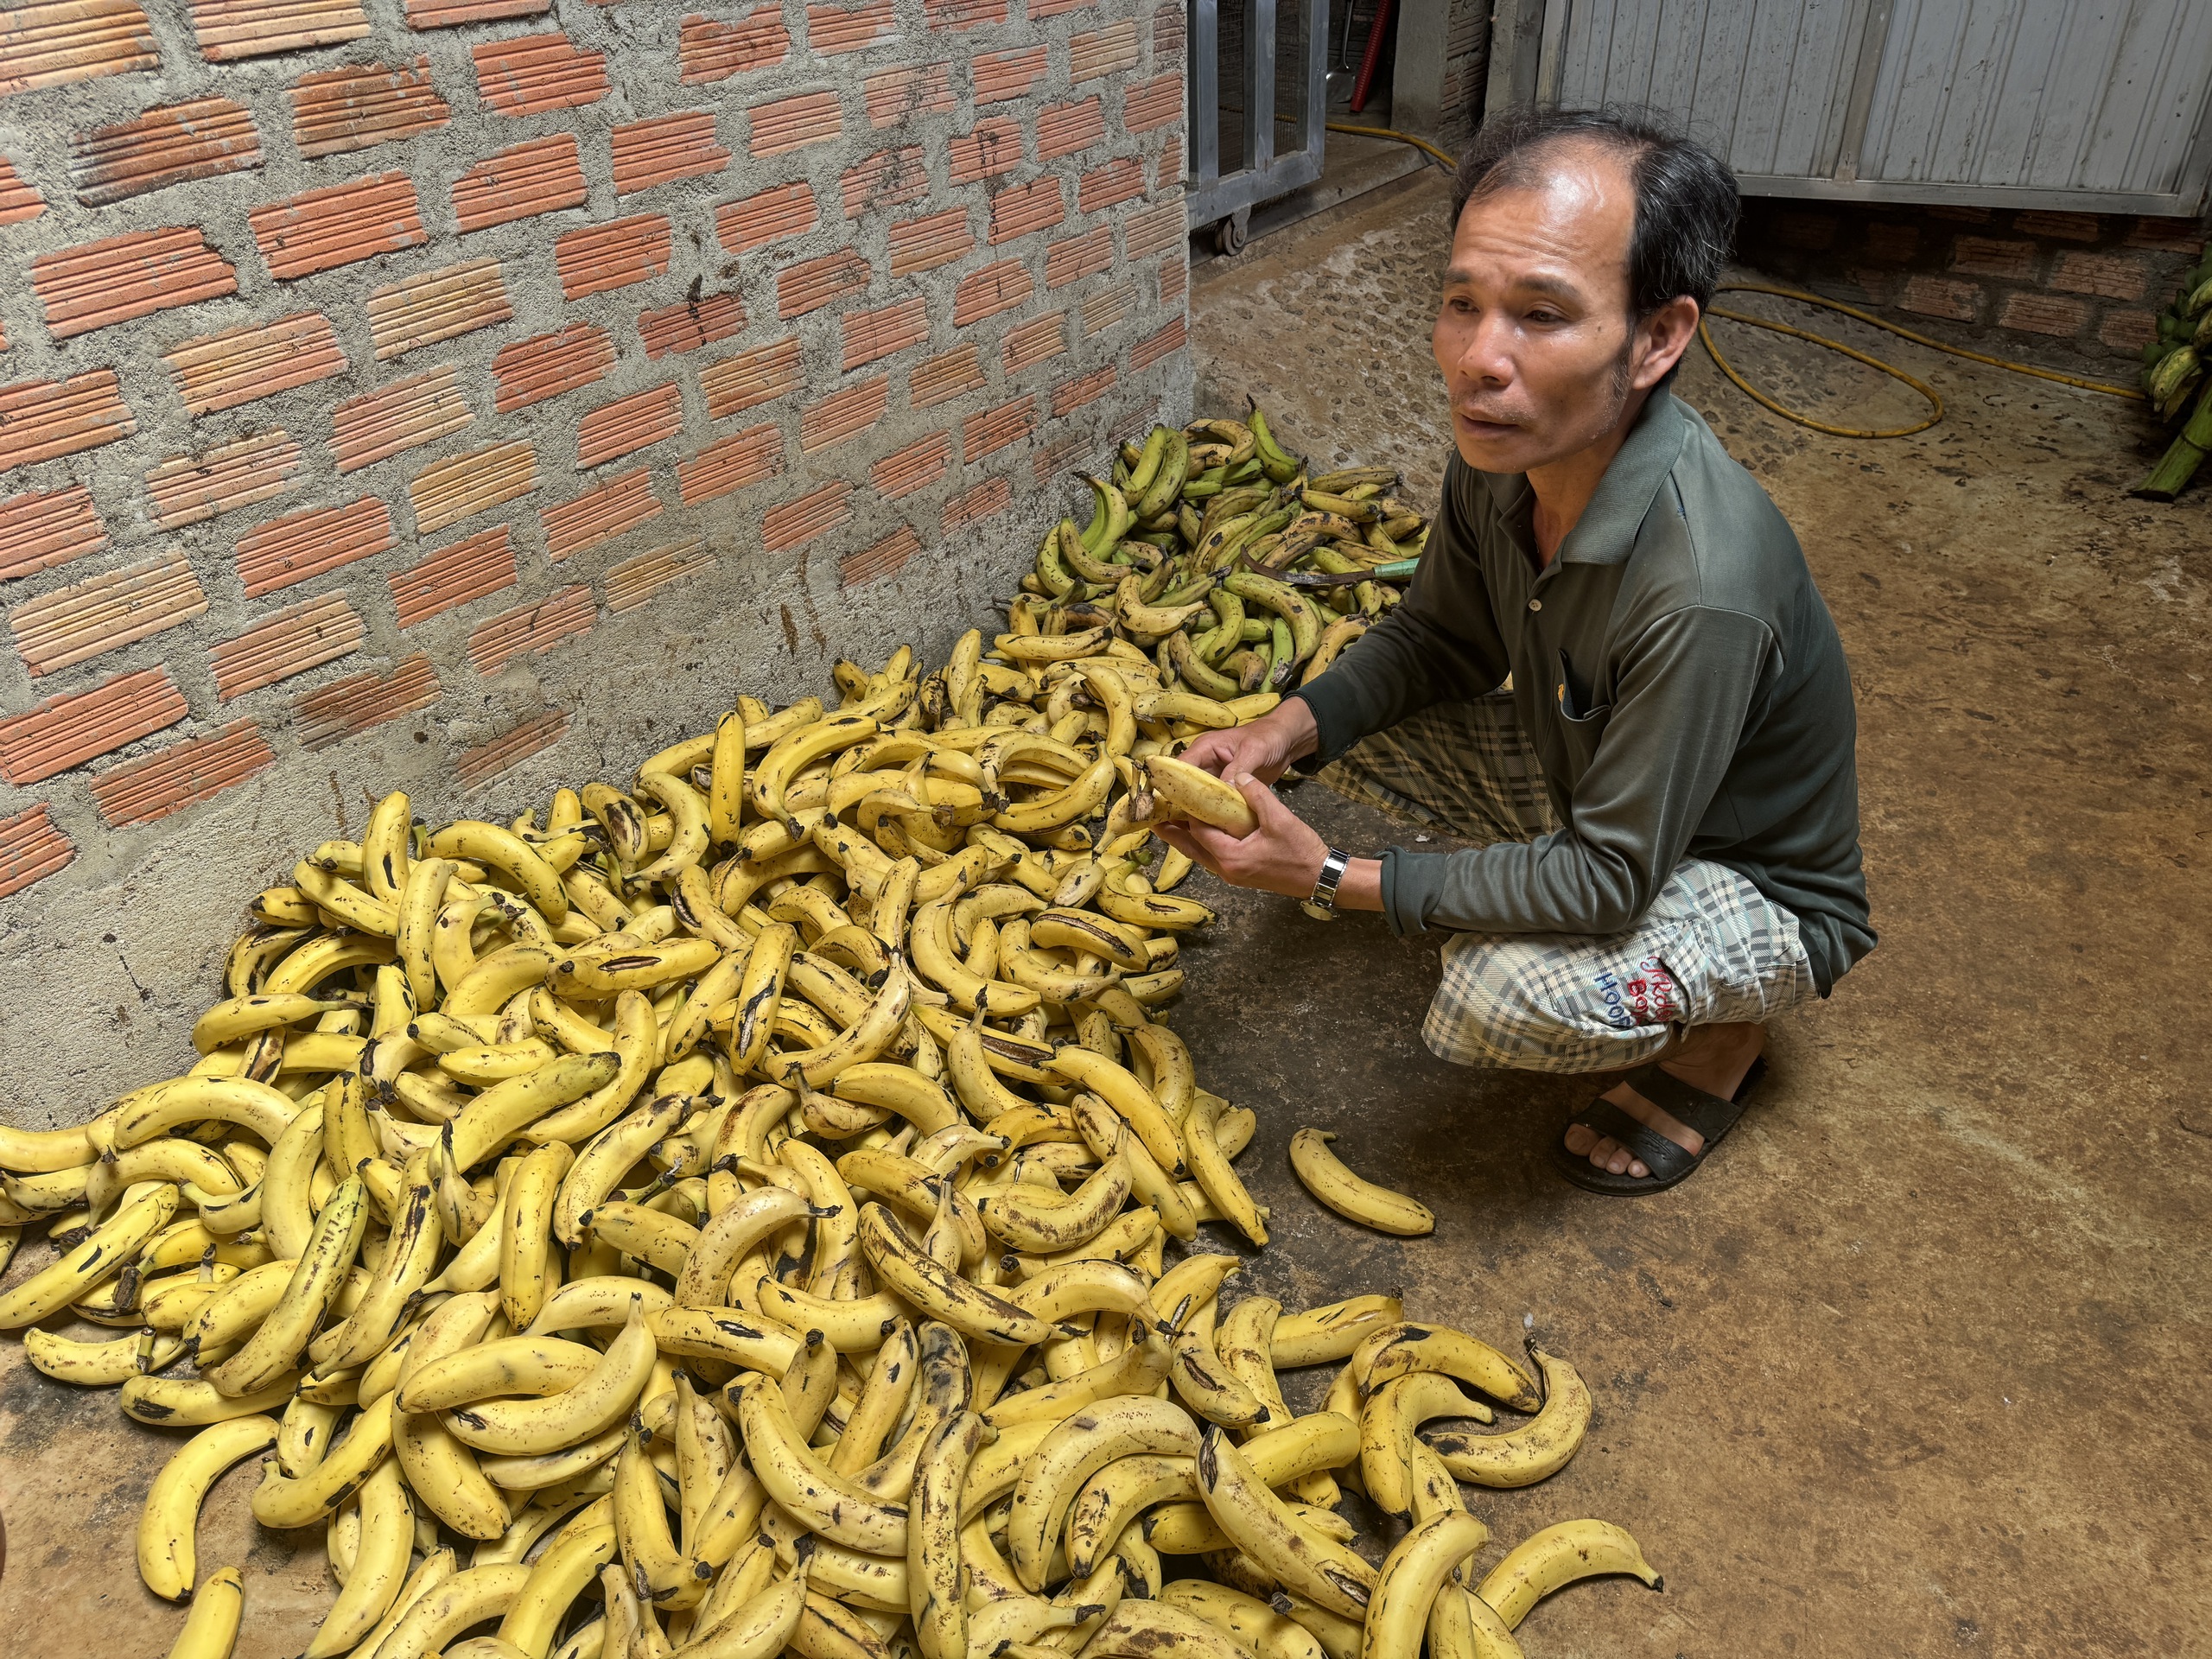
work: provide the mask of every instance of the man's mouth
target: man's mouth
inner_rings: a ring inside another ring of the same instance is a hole
[[[1462,428],[1478,436],[1502,436],[1517,429],[1517,423],[1495,419],[1480,414],[1461,410],[1454,412]]]

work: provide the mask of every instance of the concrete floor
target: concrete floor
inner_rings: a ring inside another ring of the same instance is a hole
[[[1531,1656],[2185,1654],[2212,1649],[2212,1602],[2201,1586],[2212,1448],[2206,1376],[2212,1046],[2186,1025],[2182,988],[2212,930],[2205,877],[2207,580],[2212,574],[2212,493],[2154,508],[2122,494],[2151,456],[2129,408],[1901,346],[1953,409],[1933,433],[1886,444],[1829,440],[1769,418],[1693,356],[1682,385],[1796,524],[1850,648],[1859,691],[1867,861],[1882,946],[1819,1008],[1781,1024],[1764,1098],[1707,1169],[1672,1194],[1633,1203],[1580,1194],[1550,1172],[1544,1148],[1584,1089],[1447,1068],[1420,1047],[1417,1017],[1435,978],[1434,950],[1359,918],[1319,926],[1281,901],[1237,895],[1189,952],[1192,990],[1176,1015],[1211,1086],[1261,1111],[1244,1173],[1273,1213],[1276,1241],[1245,1280],[1292,1306],[1395,1286],[1409,1311],[1510,1343],[1525,1321],[1592,1383],[1599,1414],[1582,1456],[1550,1483],[1473,1498],[1503,1545],[1551,1521],[1592,1514],[1630,1526],[1668,1580],[1662,1597],[1624,1580],[1576,1588],[1535,1611],[1522,1632]],[[1202,409],[1261,395],[1288,440],[1330,460],[1392,461],[1432,499],[1448,442],[1427,337],[1444,200],[1432,173],[1200,267],[1192,290]],[[0,1590],[0,1652],[62,1659],[162,1651],[181,1619],[137,1585],[130,1533],[168,1437],[124,1422],[109,1394],[79,1395],[42,1380],[0,1344],[0,1503],[11,1549]],[[328,1599],[319,1535],[258,1532],[243,1469],[219,1487],[199,1532],[203,1560],[246,1566],[249,1614],[238,1659],[296,1655]],[[1433,1239],[1379,1238],[1318,1209],[1287,1170],[1288,1136],[1306,1124],[1337,1128],[1354,1166],[1414,1191],[1440,1213]],[[1908,417],[1912,402],[1856,369],[1758,336],[1738,353],[1764,385],[1862,424]],[[1382,820],[1310,786],[1292,798],[1334,838],[1358,849],[1403,837]]]

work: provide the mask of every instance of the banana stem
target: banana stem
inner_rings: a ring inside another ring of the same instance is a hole
[[[2190,482],[2208,452],[2191,442],[2185,433],[2177,436],[2156,467],[2130,493],[2139,497],[2171,502]]]
[[[2212,452],[2212,388],[2200,395],[2196,410],[2183,431],[2177,435],[2157,466],[2131,493],[2136,496],[2170,502],[2189,484],[2208,452]]]

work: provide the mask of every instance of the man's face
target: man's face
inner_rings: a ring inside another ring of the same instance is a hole
[[[1568,142],[1541,158],[1541,181],[1529,188],[1508,188],[1469,202],[1457,225],[1432,344],[1449,392],[1458,450],[1469,465],[1488,473],[1523,473],[1585,449],[1613,429],[1633,386],[1655,385],[1680,348],[1655,367],[1631,319],[1628,264],[1634,221],[1633,186],[1621,161],[1600,148]]]

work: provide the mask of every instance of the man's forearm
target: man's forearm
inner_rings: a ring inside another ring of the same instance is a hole
[[[1393,725],[1438,701],[1477,696],[1494,689],[1504,677],[1503,657],[1443,629],[1409,598],[1346,648],[1326,673],[1287,696],[1281,707],[1304,703],[1316,731],[1312,746],[1299,758],[1325,765],[1363,736]]]
[[[1354,858],[1348,861],[1344,873],[1337,887],[1334,904],[1337,910],[1378,912],[1382,909],[1381,878],[1382,861],[1374,858]]]

